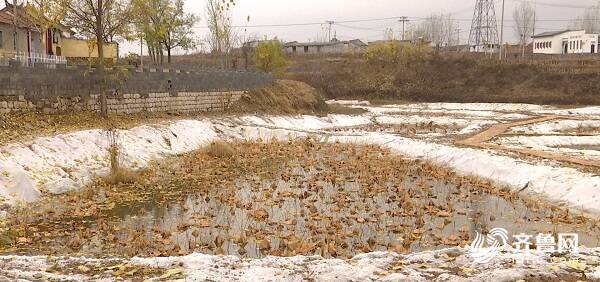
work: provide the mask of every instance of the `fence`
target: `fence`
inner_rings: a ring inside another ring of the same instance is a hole
[[[40,53],[30,52],[3,52],[0,56],[0,65],[7,66],[9,65],[11,60],[14,60],[18,62],[23,66],[32,67],[42,64],[49,68],[55,68],[56,65],[67,65],[67,61],[66,57],[62,56],[49,55]]]

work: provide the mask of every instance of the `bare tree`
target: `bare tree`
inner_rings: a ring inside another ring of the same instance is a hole
[[[534,24],[535,9],[532,4],[524,0],[513,12],[513,16],[515,23],[515,31],[518,37],[519,37],[519,41],[522,46],[522,56],[525,57],[525,47],[529,40],[532,35]]]
[[[230,11],[235,4],[234,0],[207,0],[205,9],[207,25],[208,25],[209,31],[206,41],[212,53],[222,56],[222,67],[227,67],[229,54],[233,48],[236,42],[237,34],[233,28],[230,15]]]
[[[224,0],[207,0],[206,7],[206,18],[209,30],[209,35],[207,40],[212,52],[221,53],[227,53],[230,49],[234,40],[233,37],[233,30],[229,11],[232,4]]]
[[[413,40],[417,38],[437,46],[448,46],[456,44],[456,39],[455,32],[457,28],[457,23],[450,14],[432,14],[412,30]]]
[[[598,5],[589,7],[584,13],[571,23],[570,22],[569,29],[584,29],[588,33],[600,33],[600,2]]]

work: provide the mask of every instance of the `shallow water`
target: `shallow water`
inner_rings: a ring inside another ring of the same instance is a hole
[[[558,212],[517,199],[509,200],[468,184],[456,184],[424,172],[418,165],[394,168],[397,163],[383,161],[379,163],[377,158],[344,152],[333,154],[326,148],[305,153],[313,162],[307,165],[301,161],[291,161],[271,179],[249,174],[235,179],[233,187],[215,187],[187,193],[180,200],[160,201],[149,192],[139,201],[115,205],[105,210],[99,215],[66,217],[58,223],[44,222],[28,225],[40,233],[51,230],[64,230],[47,234],[41,245],[24,246],[12,252],[42,254],[77,252],[97,256],[166,255],[177,255],[195,252],[232,255],[257,259],[266,256],[321,255],[325,257],[351,257],[359,253],[390,250],[401,252],[411,252],[469,244],[476,232],[485,232],[496,227],[506,228],[511,234],[524,233],[535,236],[539,233],[579,233],[581,245],[597,247],[600,239],[600,231],[587,222],[564,216],[564,212]],[[82,226],[71,223],[76,221],[87,220],[89,224]],[[95,201],[103,202],[105,197],[101,193],[95,196]],[[369,174],[365,167],[382,173]],[[185,189],[186,182],[176,185]]]

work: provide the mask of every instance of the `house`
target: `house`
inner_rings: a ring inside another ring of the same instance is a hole
[[[5,0],[5,7],[0,10],[0,54],[4,54],[5,58],[17,59],[25,64],[47,63],[56,64],[66,64],[67,60],[72,61],[76,61],[87,60],[91,58],[97,58],[98,54],[96,45],[88,43],[91,41],[75,37],[74,31],[70,28],[60,23],[56,23],[49,27],[44,27],[43,23],[51,22],[45,18],[37,18],[29,12],[30,11],[22,6],[16,6],[18,26],[17,49],[14,48],[14,15],[15,7]],[[104,49],[105,59],[109,62],[114,62],[118,56],[118,45],[115,43],[105,43]]]
[[[243,44],[243,47],[246,47],[251,49],[255,49],[262,43],[266,43],[275,42],[279,43],[281,42],[277,39],[267,39],[263,40],[254,40],[248,41]]]
[[[25,54],[40,53],[43,51],[42,34],[39,28],[35,24],[24,17],[21,18],[17,17],[16,27],[16,42],[17,46],[15,48],[15,26],[13,13],[6,8],[0,10],[0,56],[5,57],[13,57],[18,54]]]
[[[358,39],[346,41],[340,41],[334,38],[329,42],[312,42],[300,43],[295,41],[284,44],[285,53],[293,55],[316,54],[339,54],[355,52],[361,52],[366,50],[367,44]]]
[[[533,54],[595,54],[598,52],[599,36],[598,34],[589,34],[584,30],[565,30],[561,31],[545,32],[533,36]]]

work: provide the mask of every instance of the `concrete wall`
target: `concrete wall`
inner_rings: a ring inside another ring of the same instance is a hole
[[[232,103],[240,99],[245,91],[228,91],[226,92],[189,92],[167,93],[132,94],[110,95],[107,100],[108,108],[110,113],[127,114],[145,112],[165,112],[182,113],[224,111],[228,109]],[[99,95],[91,95],[87,97],[78,96],[72,97],[56,97],[45,99],[33,100],[20,96],[15,99],[3,99],[0,96],[0,114],[4,114],[12,112],[33,111],[38,111],[46,113],[54,113],[85,110],[94,111],[99,111],[100,107],[99,100]]]
[[[99,110],[99,94],[105,92],[108,98],[109,111],[113,113],[160,112],[193,112],[225,110],[233,102],[238,100],[245,91],[272,85],[274,79],[269,74],[258,72],[221,71],[184,72],[173,70],[140,70],[133,69],[107,70],[107,82],[103,82],[95,73],[83,68],[26,68],[15,65],[10,67],[0,67],[0,113],[23,111],[66,112],[76,110]]]
[[[80,39],[66,38],[62,38],[61,44],[62,52],[62,56],[69,58],[98,58],[98,48],[94,43],[90,47],[89,41]],[[106,43],[103,48],[105,58],[109,59],[117,57],[117,44],[113,43]]]

